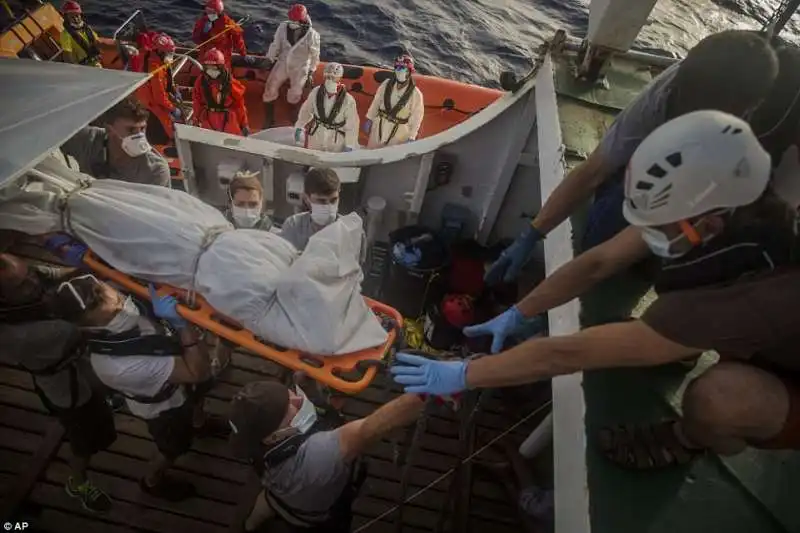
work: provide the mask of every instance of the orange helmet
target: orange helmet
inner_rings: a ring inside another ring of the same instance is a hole
[[[223,0],[207,0],[205,4],[205,9],[208,11],[212,11],[218,14],[222,13],[224,9]]]
[[[289,20],[294,22],[301,23],[308,23],[308,14],[307,9],[304,5],[300,4],[296,4],[290,7],[288,12],[288,16]]]
[[[82,14],[82,9],[79,3],[73,0],[67,0],[62,7],[62,14]]]
[[[172,38],[168,35],[164,33],[159,33],[153,41],[153,47],[156,51],[164,53],[173,53],[176,49],[175,43]]]
[[[211,48],[204,54],[202,62],[205,65],[218,65],[223,66],[226,64],[224,54],[216,48]]]

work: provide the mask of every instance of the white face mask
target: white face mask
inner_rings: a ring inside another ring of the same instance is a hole
[[[398,82],[401,83],[405,83],[408,78],[408,70],[403,69],[401,70],[396,70],[395,72],[395,76]]]
[[[314,223],[321,226],[325,226],[335,221],[338,211],[338,200],[336,203],[326,204],[320,204],[312,203],[310,204],[311,214],[311,218]]]
[[[164,62],[167,63],[172,63],[174,59],[174,54],[169,53],[171,54],[166,54],[164,57]]]
[[[326,79],[324,82],[324,86],[327,93],[330,94],[336,93],[338,88],[338,83],[336,80]]]
[[[232,216],[235,223],[242,228],[250,228],[254,227],[261,217],[261,213],[259,209],[255,208],[248,208],[232,205]]]
[[[300,24],[295,22],[289,22],[288,25],[287,24],[289,30],[295,31],[299,29],[300,28]]]
[[[131,157],[138,157],[150,151],[150,146],[147,140],[144,132],[123,137],[121,143],[121,147],[126,154]]]
[[[317,420],[317,412],[315,406],[308,398],[302,389],[298,385],[295,392],[303,397],[303,403],[290,423],[291,427],[297,430],[302,434],[306,433],[314,424]]]
[[[221,72],[217,67],[207,67],[206,66],[205,71],[208,76],[213,79],[217,79],[220,76]]]
[[[109,322],[103,329],[111,333],[121,333],[132,329],[138,325],[138,320],[140,316],[139,310],[134,303],[131,297],[129,295],[125,301],[122,308]]]
[[[678,252],[671,251],[672,245],[685,237],[681,235],[672,240],[668,239],[666,235],[661,231],[650,228],[640,228],[642,238],[654,255],[664,258],[677,258],[686,254],[689,250]]]
[[[217,20],[218,18],[218,14],[216,13],[207,13],[207,17],[209,21],[213,22]]]

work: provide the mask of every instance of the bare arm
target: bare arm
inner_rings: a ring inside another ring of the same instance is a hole
[[[364,418],[350,422],[339,429],[341,451],[345,460],[353,459],[363,452],[368,446],[378,441],[396,428],[411,424],[421,413],[425,404],[419,395],[412,394],[404,394],[379,408],[368,416]]]
[[[650,251],[640,236],[640,231],[634,227],[628,227],[611,239],[587,251],[562,266],[533,289],[517,306],[523,315],[530,318],[566,303],[583,294],[596,284],[650,255]]]
[[[532,222],[533,226],[541,233],[545,235],[559,225],[577,209],[581,203],[591,196],[597,187],[610,175],[613,170],[609,168],[599,150],[595,149],[586,161],[573,169],[551,194],[540,211]]]
[[[470,362],[467,368],[466,381],[469,388],[503,387],[529,383],[544,379],[586,370],[615,367],[652,366],[680,360],[704,351],[698,348],[687,347],[664,338],[643,322],[639,320],[593,327],[569,336],[533,339],[497,355],[484,357]]]
[[[175,365],[168,381],[171,383],[184,384],[191,384],[202,383],[210,378],[210,364],[208,350],[206,343],[201,340],[195,328],[190,326],[180,330],[180,337],[181,343],[184,348],[183,354],[179,357],[175,357]]]

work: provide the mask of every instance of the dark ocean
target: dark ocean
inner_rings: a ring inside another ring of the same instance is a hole
[[[314,27],[321,33],[323,59],[355,64],[388,65],[402,47],[414,54],[420,72],[487,86],[495,86],[502,70],[527,71],[531,64],[530,59],[538,45],[562,28],[573,36],[584,36],[588,21],[588,0],[376,0],[334,0],[306,2]],[[729,28],[758,29],[779,4],[779,0],[659,0],[649,23],[642,31],[636,47],[643,50],[683,56],[688,48],[710,33]],[[149,27],[165,31],[181,42],[189,42],[194,21],[202,13],[202,2],[186,0],[148,0],[110,3],[106,0],[80,0],[90,23],[100,32],[108,36],[136,9],[143,10]],[[224,0],[227,12],[237,19],[247,14],[251,17],[245,31],[249,51],[264,53],[278,23],[285,19],[287,9],[295,1]],[[794,41],[800,30],[800,19],[796,16],[783,34]]]

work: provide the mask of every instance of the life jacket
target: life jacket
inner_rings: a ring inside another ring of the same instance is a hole
[[[166,76],[166,89],[168,97],[173,104],[177,106],[181,103],[176,97],[177,92],[176,92],[173,80],[173,73],[171,65],[163,66],[164,64],[159,55],[158,57],[161,64],[158,68],[162,66]],[[152,51],[148,51],[144,54],[144,58],[142,68],[142,72],[146,73],[150,73],[150,62]]]
[[[227,125],[229,117],[229,108],[224,105],[231,93],[231,81],[227,73],[222,73],[220,83],[220,90],[218,94],[218,99],[214,98],[212,89],[208,79],[204,76],[201,77],[201,86],[208,111],[224,113],[224,118],[222,126],[223,131]]]
[[[93,31],[85,22],[82,29],[77,29],[69,24],[65,24],[64,27],[70,35],[73,41],[84,51],[86,55],[84,59],[80,61],[80,65],[87,65],[100,63],[101,55],[96,43],[96,39]]]
[[[394,125],[386,142],[392,141],[402,123],[402,125],[409,123],[409,118],[399,118],[399,114],[405,107],[414,95],[415,85],[413,78],[409,74],[408,85],[405,91],[400,97],[394,106],[391,105],[391,98],[397,81],[395,77],[390,78],[385,89],[383,106],[379,107],[378,114],[381,119],[378,125],[379,139],[383,140],[383,120],[387,120]]]
[[[664,260],[655,280],[654,287],[658,293],[732,283],[745,276],[775,270],[793,263],[794,237],[789,229],[782,231],[774,226],[764,224],[745,228],[740,228],[720,234],[705,244],[697,247],[682,257]]]
[[[342,129],[346,123],[345,121],[336,122],[336,118],[343,106],[347,93],[343,87],[339,88],[330,113],[326,114],[324,105],[326,92],[323,86],[320,86],[317,91],[314,112],[314,117],[309,128],[308,134],[313,136],[320,126],[336,131],[336,138],[340,135],[346,135]]]
[[[52,403],[37,382],[37,377],[52,376],[60,373],[66,371],[68,376],[70,395],[70,406],[66,409],[72,409],[77,406],[78,394],[78,374],[77,361],[86,354],[85,343],[76,328],[74,333],[65,344],[65,348],[60,358],[51,364],[43,368],[33,370],[21,364],[32,376],[34,389],[37,393],[47,409],[52,413],[56,413],[63,410]]]

